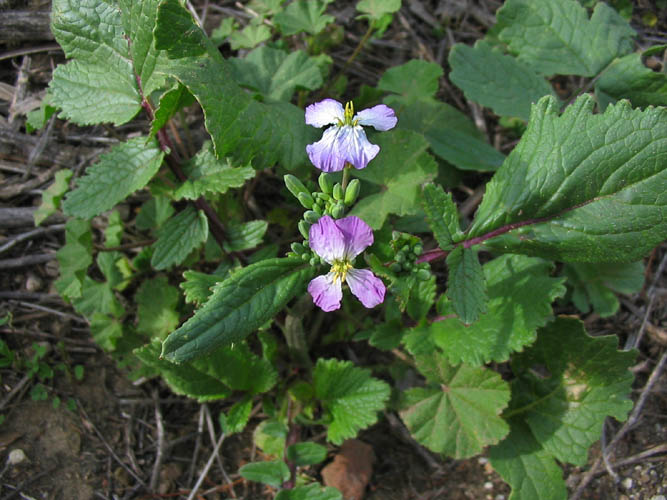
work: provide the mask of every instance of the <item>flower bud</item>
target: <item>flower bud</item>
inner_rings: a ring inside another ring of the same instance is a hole
[[[336,201],[339,201],[343,199],[343,192],[342,187],[340,183],[336,183],[333,188],[333,196]]]
[[[358,197],[360,188],[360,181],[357,179],[352,179],[349,183],[346,189],[344,196],[344,201],[345,205],[350,206],[355,203]]]
[[[343,203],[342,202],[338,202],[333,208],[331,211],[331,214],[333,218],[337,219],[343,216],[345,212],[345,207]]]
[[[417,278],[421,281],[426,281],[430,278],[431,274],[432,273],[428,270],[424,269],[419,269],[417,272]]]
[[[420,256],[423,252],[423,247],[421,244],[417,244],[413,247],[412,251],[415,256]]]
[[[393,262],[389,267],[390,270],[395,273],[398,273],[402,271],[402,267],[400,263],[396,262]]]
[[[297,196],[298,201],[302,204],[301,205],[307,209],[311,209],[315,203],[311,195],[307,192],[299,192]]]
[[[330,176],[326,173],[322,173],[318,178],[318,182],[322,192],[326,194],[332,194],[333,184]]]
[[[290,174],[284,175],[284,181],[287,188],[297,199],[299,194],[300,193],[304,193],[309,194],[309,192],[302,182],[294,176]]]
[[[305,221],[311,224],[316,224],[321,216],[321,215],[312,210],[309,210],[304,213],[303,217]]]
[[[300,220],[298,224],[298,228],[303,238],[307,240],[309,237],[309,231],[311,224],[305,221],[306,220]]]
[[[298,255],[301,255],[307,252],[306,246],[305,248],[303,244],[296,242],[295,242],[291,244],[291,248],[294,253]]]

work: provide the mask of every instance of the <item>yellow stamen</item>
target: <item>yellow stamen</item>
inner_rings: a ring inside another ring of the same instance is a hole
[[[341,261],[335,261],[333,262],[331,270],[334,274],[333,282],[335,283],[340,277],[342,283],[344,283],[347,275],[348,271],[353,268],[350,262],[346,260]]]
[[[353,101],[348,101],[345,106],[344,115],[344,124],[347,125],[353,125],[353,126],[357,123],[353,123],[354,111]]]

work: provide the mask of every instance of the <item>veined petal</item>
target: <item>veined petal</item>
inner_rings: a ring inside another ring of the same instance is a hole
[[[368,247],[373,244],[374,238],[372,228],[357,216],[349,216],[335,221],[336,226],[343,233],[345,245],[345,257],[351,261]]]
[[[344,110],[341,103],[333,99],[325,99],[321,101],[307,106],[305,113],[305,118],[306,124],[319,128],[331,124],[336,124],[344,121]]]
[[[340,308],[342,297],[342,290],[340,280],[333,281],[335,275],[332,271],[326,275],[322,275],[315,278],[310,282],[307,288],[313,299],[314,303],[324,311],[329,312]]]
[[[309,231],[309,246],[316,254],[330,264],[335,260],[342,260],[345,254],[346,246],[345,236],[336,224],[332,217],[325,215],[318,220],[318,222],[312,225]]]
[[[306,146],[306,150],[310,160],[317,168],[325,172],[333,172],[342,170],[347,160],[340,150],[340,138],[342,129],[350,127],[344,127],[332,126],[324,131],[323,135],[320,141]]]
[[[370,270],[364,269],[359,270],[355,269],[351,269],[347,273],[346,281],[348,284],[352,293],[357,297],[366,308],[371,308],[383,302],[385,294],[386,288],[383,282],[373,274]]]
[[[368,140],[362,127],[358,125],[356,126],[345,126],[341,127],[341,131],[336,139],[338,146],[339,154],[348,162],[358,169],[363,169],[378,153],[380,149],[379,146],[371,144]]]
[[[377,130],[382,131],[390,130],[396,125],[397,121],[394,110],[383,104],[381,104],[361,111],[355,115],[354,120],[358,120],[358,124],[365,126],[371,126]]]

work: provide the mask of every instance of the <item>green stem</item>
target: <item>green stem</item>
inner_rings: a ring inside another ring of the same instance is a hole
[[[349,180],[349,174],[351,169],[351,165],[350,163],[346,163],[344,168],[343,170],[343,174],[341,186],[343,193],[344,194],[348,184]]]

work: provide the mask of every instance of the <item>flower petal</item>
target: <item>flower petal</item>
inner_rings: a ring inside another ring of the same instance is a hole
[[[351,261],[368,247],[373,244],[374,238],[372,228],[357,216],[349,216],[335,221],[335,224],[342,233],[344,238],[345,248],[344,253],[346,258]]]
[[[315,304],[326,312],[332,311],[340,308],[342,297],[342,290],[340,280],[333,281],[335,275],[332,271],[326,275],[322,275],[315,278],[308,284],[308,291],[311,295]]]
[[[362,127],[358,125],[356,126],[345,126],[341,127],[341,131],[336,139],[339,155],[358,169],[363,169],[378,153],[380,149],[379,146],[371,144],[367,139],[366,135]]]
[[[394,128],[397,122],[397,118],[393,109],[383,104],[381,104],[361,111],[355,115],[354,120],[358,120],[358,124],[365,126],[371,126],[380,131],[385,131]]]
[[[352,269],[347,272],[347,276],[346,280],[352,293],[357,297],[366,308],[371,308],[383,302],[385,294],[386,288],[383,282],[373,274],[370,270],[364,269],[359,270]]]
[[[333,172],[342,170],[347,160],[340,150],[340,141],[341,129],[350,127],[343,127],[333,126],[325,130],[320,141],[306,146],[306,150],[310,160],[317,168],[325,172]]]
[[[306,124],[320,128],[326,125],[332,124],[336,124],[340,121],[344,121],[344,110],[341,103],[332,99],[323,99],[325,100],[309,105],[305,111],[305,118]]]
[[[345,236],[330,216],[326,215],[317,220],[319,221],[312,225],[309,231],[309,247],[319,256],[331,265],[334,260],[342,260],[345,254],[346,246]]]

